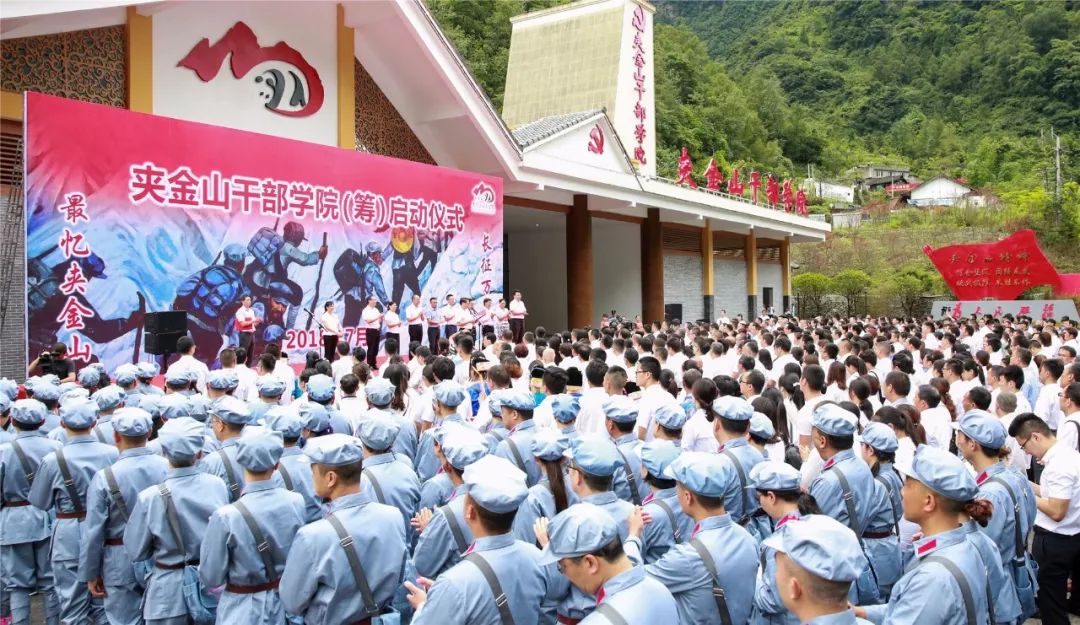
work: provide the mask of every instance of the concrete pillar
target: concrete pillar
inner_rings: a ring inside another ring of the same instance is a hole
[[[641,228],[642,262],[642,287],[643,319],[645,323],[662,320],[664,315],[664,291],[662,225],[659,218],[659,208],[648,208],[646,219]]]
[[[757,244],[755,232],[751,229],[745,238],[745,245],[744,252],[746,267],[747,301],[747,319],[752,320],[756,317],[757,309],[758,277],[757,248]]]
[[[713,264],[713,235],[710,220],[705,218],[701,239],[702,284],[703,300],[703,316],[706,320],[711,322],[715,317],[714,269]]]
[[[592,222],[588,207],[588,195],[578,194],[573,196],[573,203],[566,217],[566,246],[567,258],[566,272],[567,288],[567,315],[568,323],[571,328],[581,328],[594,324],[593,309],[593,269]]]
[[[791,272],[790,249],[790,237],[786,237],[781,240],[779,251],[782,279],[782,310],[785,314],[790,311],[791,303]]]

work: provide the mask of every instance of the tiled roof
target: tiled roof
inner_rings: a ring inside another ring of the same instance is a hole
[[[602,112],[602,108],[585,111],[546,117],[524,125],[512,131],[513,138],[521,148],[526,148],[561,131],[571,127]]]

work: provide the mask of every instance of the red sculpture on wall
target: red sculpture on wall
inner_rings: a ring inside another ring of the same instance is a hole
[[[782,188],[782,195],[781,193],[783,207],[786,212],[791,213],[794,207],[794,195],[792,186],[792,182],[790,179],[786,179],[783,183]]]
[[[761,186],[761,180],[759,171],[753,170],[750,175],[750,185],[752,192],[752,203],[757,204],[758,200],[758,191]]]
[[[807,216],[808,214],[806,199],[806,192],[800,188],[796,194],[795,203],[796,213],[801,216]]]
[[[732,195],[741,196],[744,191],[744,186],[740,181],[738,167],[732,169],[732,174],[731,178],[728,182],[727,188],[727,192]]]
[[[715,164],[715,159],[710,159],[704,175],[707,181],[707,189],[715,191],[720,191],[720,186],[724,180],[723,174]]]
[[[685,184],[695,189],[698,187],[693,178],[693,166],[686,147],[682,147],[681,154],[678,163],[678,178],[675,184]]]
[[[771,207],[775,208],[779,202],[779,185],[773,174],[769,174],[767,178],[766,187],[766,196]]]

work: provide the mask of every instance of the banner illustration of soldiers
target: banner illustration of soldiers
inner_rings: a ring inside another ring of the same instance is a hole
[[[345,330],[342,340],[354,345],[363,340],[355,330],[368,294],[375,295],[383,307],[395,300],[404,308],[414,293],[444,301],[447,294],[497,298],[502,284],[502,179],[373,155],[28,93],[26,97],[26,163],[28,355],[31,359],[58,340],[67,344],[72,358],[103,362],[108,369],[144,356],[136,342],[146,312],[185,309],[198,357],[210,363],[224,346],[239,344],[233,316],[245,295],[251,295],[261,324],[256,330],[256,346],[277,341],[296,361],[321,344],[318,325],[309,323],[308,311],[321,316],[323,300],[337,301]]]

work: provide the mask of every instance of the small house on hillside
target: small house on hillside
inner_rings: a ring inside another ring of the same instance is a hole
[[[971,193],[972,189],[959,181],[943,176],[939,176],[925,182],[910,192],[909,203],[915,206],[952,206],[961,204],[963,199]]]

